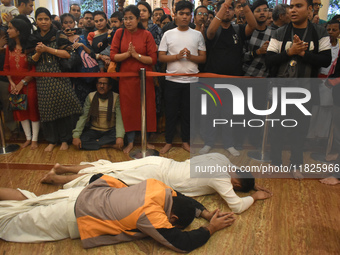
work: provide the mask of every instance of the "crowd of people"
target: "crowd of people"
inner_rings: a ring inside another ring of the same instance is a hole
[[[165,146],[159,151],[164,154],[171,149],[179,118],[183,150],[190,151],[191,126],[190,111],[190,86],[200,80],[194,75],[201,72],[242,77],[267,78],[295,78],[294,87],[302,86],[301,79],[296,82],[296,78],[323,78],[323,86],[329,86],[333,99],[335,160],[340,149],[339,99],[340,77],[339,42],[340,29],[339,14],[326,23],[317,16],[321,5],[320,0],[291,0],[290,5],[281,4],[270,10],[267,0],[255,0],[251,6],[246,0],[221,0],[214,6],[207,0],[195,9],[190,1],[172,0],[172,15],[165,14],[162,8],[153,9],[144,1],[125,7],[122,13],[116,12],[109,18],[104,11],[85,11],[82,16],[79,4],[71,4],[69,12],[60,16],[52,15],[47,8],[40,7],[35,10],[35,20],[30,17],[33,7],[33,0],[18,0],[17,8],[3,0],[0,32],[1,64],[4,71],[15,71],[19,75],[9,75],[0,79],[2,107],[8,128],[15,133],[15,121],[20,121],[26,137],[23,147],[37,148],[40,127],[48,144],[44,151],[51,151],[60,143],[60,150],[67,150],[71,143],[79,149],[97,150],[103,147],[112,147],[128,153],[132,150],[137,132],[141,130],[140,81],[138,77],[107,78],[104,72],[138,72],[140,68],[169,74],[165,79],[146,77],[146,97],[147,133],[157,132],[158,119],[165,115]],[[202,205],[189,197],[218,192],[236,214],[246,210],[257,200],[271,197],[272,193],[256,184],[251,174],[238,171],[230,175],[223,174],[214,178],[190,178],[190,166],[219,164],[233,166],[224,155],[216,153],[207,154],[215,145],[217,132],[203,127],[200,134],[205,143],[198,156],[181,163],[161,157],[152,157],[120,163],[113,163],[102,160],[85,165],[73,166],[56,165],[41,182],[56,184],[65,184],[68,189],[38,197],[28,191],[0,188],[0,214],[1,239],[10,241],[25,242],[48,241],[80,237],[85,248],[107,245],[149,236],[175,251],[189,252],[206,243],[212,234],[234,223],[233,213],[224,213],[217,210],[210,212]],[[278,125],[270,129],[271,165],[282,165],[282,152],[285,140],[290,145],[292,166],[303,165],[303,148],[311,117],[303,114],[298,109],[288,107],[285,117],[299,121],[297,125],[288,129]],[[259,129],[243,130],[224,125],[222,129],[222,145],[233,156],[241,155],[235,146],[243,144],[246,134],[251,145],[258,146],[262,139]],[[263,82],[255,82],[241,84],[240,90],[253,89],[253,105],[263,110],[267,107],[269,87]],[[34,76],[34,71],[49,73],[75,72],[98,73],[98,78],[86,77],[79,78]],[[8,95],[27,94],[27,110],[8,111]],[[319,101],[318,85],[306,84],[312,98],[303,107],[309,112]],[[195,217],[202,217],[210,223],[196,230],[185,232],[178,230],[189,225]],[[223,95],[224,106],[216,116],[232,117],[232,101],[229,95]],[[250,196],[239,198],[234,191],[248,192],[253,189],[257,191]],[[337,175],[320,182],[333,185],[339,183]],[[279,110],[271,114],[271,119],[280,119]],[[20,76],[20,72],[33,73],[29,76]],[[15,203],[6,200],[24,201]]]
[[[262,78],[275,77],[290,78],[339,77],[338,54],[339,14],[327,23],[319,19],[318,14],[321,4],[318,0],[292,0],[290,5],[280,4],[271,10],[266,0],[256,0],[250,5],[246,0],[230,1],[219,1],[215,6],[206,0],[194,10],[191,2],[174,0],[172,4],[172,15],[166,14],[162,8],[152,9],[147,2],[141,1],[135,6],[130,4],[122,12],[115,12],[109,17],[102,11],[86,11],[82,13],[78,4],[71,4],[69,12],[59,16],[51,14],[48,9],[41,7],[35,10],[35,20],[29,16],[33,9],[32,0],[18,0],[18,9],[3,1],[2,7],[8,9],[7,15],[3,15],[0,43],[2,49],[3,67],[5,71],[30,71],[58,73],[65,71],[64,63],[80,57],[72,72],[138,72],[140,68],[171,74],[196,74],[203,72],[226,75]],[[36,149],[40,125],[48,144],[45,151],[52,151],[57,144],[61,143],[60,150],[67,150],[71,142],[80,149],[98,149],[104,146],[111,146],[129,153],[133,147],[136,133],[141,130],[139,77],[121,77],[117,79],[108,79],[55,77],[9,76],[0,82],[2,91],[7,87],[10,94],[28,94],[28,106],[26,110],[9,112],[6,97],[2,98],[6,122],[11,131],[16,132],[14,121],[20,121],[27,140],[23,145]],[[165,115],[165,146],[159,151],[164,154],[171,149],[178,119],[180,119],[182,144],[185,150],[190,151],[190,84],[198,82],[198,77],[192,76],[168,76],[164,77],[146,77],[147,133],[157,132]],[[270,129],[271,156],[273,165],[282,165],[283,133],[287,133],[287,141],[292,149],[291,164],[298,165],[303,163],[303,148],[310,121],[310,116],[300,116],[296,109],[289,110],[287,116],[298,121],[298,126],[288,129],[277,127]],[[222,132],[223,147],[233,156],[240,156],[237,148],[243,146],[245,136],[254,147],[260,146],[262,139],[262,129],[245,130],[224,125]],[[253,89],[254,106],[258,109],[266,109],[268,98],[268,85],[253,82],[242,85],[241,90]],[[208,153],[215,144],[216,133],[202,127],[200,133],[205,143],[200,154]],[[305,105],[309,110],[318,103],[318,86],[310,86],[312,100]],[[221,114],[226,117],[232,117],[232,100],[227,99]],[[88,137],[88,130],[104,132],[115,131],[99,142],[97,135],[102,137],[103,133]],[[88,147],[83,144],[89,139],[98,145]],[[336,83],[332,82],[333,93],[336,98]],[[339,147],[339,139],[335,133],[335,145]],[[288,67],[292,63],[299,68]],[[279,110],[271,115],[275,118]],[[125,137],[125,147],[121,142]]]

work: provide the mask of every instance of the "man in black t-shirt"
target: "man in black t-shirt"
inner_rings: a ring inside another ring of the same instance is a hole
[[[241,76],[243,75],[242,66],[242,61],[243,47],[246,37],[250,36],[256,27],[256,20],[248,5],[243,0],[244,11],[246,18],[248,24],[246,26],[242,25],[232,25],[231,22],[234,17],[234,5],[229,0],[227,1],[221,0],[217,5],[217,13],[207,30],[207,45],[208,57],[205,70],[207,72],[228,75],[234,75]]]
[[[244,0],[241,1],[244,8],[244,12],[248,23],[247,25],[232,25],[232,21],[234,18],[234,6],[231,0],[226,1],[222,0],[217,3],[217,14],[211,22],[207,30],[206,36],[207,40],[207,52],[208,56],[205,68],[205,72],[227,75],[243,76],[242,65],[243,46],[247,36],[250,36],[256,27],[256,21],[249,7]],[[232,128],[227,125],[223,125],[222,139],[224,148],[233,156],[239,156],[240,154],[234,147]],[[200,154],[204,154],[209,152],[215,141],[216,132],[216,128],[208,128],[203,132],[206,132],[205,136],[205,146],[200,150]],[[223,107],[220,112],[216,113],[228,119],[232,116],[232,105]],[[224,94],[225,98],[222,102],[232,103],[228,94]],[[216,116],[210,113],[209,118],[213,118]]]

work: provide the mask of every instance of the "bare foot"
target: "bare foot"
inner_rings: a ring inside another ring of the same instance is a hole
[[[133,146],[133,143],[129,143],[123,150],[123,152],[127,154],[128,153],[132,150]]]
[[[60,150],[68,150],[69,146],[68,146],[67,142],[62,142],[61,147],[60,145]]]
[[[68,182],[67,176],[61,175],[57,175],[54,168],[52,168],[52,170],[48,173],[41,179],[41,183],[56,185],[62,185]]]
[[[155,146],[151,144],[147,143],[147,149],[155,149]]]
[[[337,159],[339,155],[340,154],[336,153],[334,154],[330,154],[326,155],[325,160],[328,161],[333,161],[337,160]]]
[[[54,167],[52,168],[51,172],[53,171],[55,174],[60,175],[65,173],[69,173],[69,170],[68,172],[67,167],[63,167],[65,166],[58,164],[60,163],[56,163]]]
[[[115,149],[122,150],[122,149],[121,145],[117,144],[112,145],[110,146]],[[102,147],[104,147],[103,145]]]
[[[172,147],[172,144],[166,143],[166,145],[160,150],[160,154],[164,154],[168,152]]]
[[[319,180],[321,183],[329,185],[336,185],[340,183],[340,180],[339,180],[336,178],[332,176],[330,177]]]
[[[182,147],[183,149],[189,152],[190,152],[190,147],[189,143],[185,142],[183,142]]]
[[[45,150],[43,151],[48,152],[54,151],[53,150],[56,145],[54,144],[49,144],[45,149]]]
[[[53,178],[56,174],[55,170],[53,167],[41,180],[40,182],[43,183],[49,184],[53,184]]]
[[[296,171],[295,173],[295,171],[291,174],[293,174],[293,176],[296,180],[300,180],[304,179],[304,178],[303,174],[299,171]]]
[[[236,157],[240,156],[240,152],[233,147],[229,147],[227,150],[232,156]]]
[[[32,141],[30,149],[33,150],[37,149],[38,148],[38,144],[37,141]]]
[[[21,147],[24,148],[30,145],[31,144],[31,140],[27,140],[24,144],[23,143]]]

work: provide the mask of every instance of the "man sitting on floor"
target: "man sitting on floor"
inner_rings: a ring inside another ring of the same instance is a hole
[[[119,149],[123,147],[123,140],[125,133],[120,108],[119,95],[111,91],[113,80],[110,78],[98,78],[96,86],[97,88],[97,92],[91,92],[87,97],[84,106],[84,111],[77,123],[76,127],[73,131],[73,143],[78,149],[93,150],[97,150],[106,145],[114,143],[113,147]],[[88,121],[90,125],[90,128],[85,130],[84,129]]]
[[[90,184],[86,187],[81,187],[64,190],[60,190],[56,192],[38,197],[27,191],[4,188],[0,188],[0,200],[13,200],[11,201],[0,201],[0,237],[6,241],[23,242],[53,241],[68,238],[81,238],[84,248],[91,248],[99,246],[116,244],[121,242],[137,240],[149,236],[169,248],[179,252],[189,252],[205,244],[213,233],[231,225],[235,220],[233,213],[222,213],[217,210],[210,213],[199,203],[178,193],[158,180],[148,179],[136,185],[128,187],[122,182],[112,177],[100,174],[92,177]],[[195,216],[200,216],[211,221],[208,225],[194,230],[182,232],[179,228],[185,228],[192,222]]]
[[[190,168],[195,169],[196,166],[228,166],[236,168],[229,160],[226,156],[218,153],[211,153],[194,157],[184,162],[178,162],[171,159],[160,157],[148,157],[141,159],[130,161],[113,163],[109,161],[105,160],[74,166],[64,166],[57,164],[42,180],[43,183],[57,184],[65,184],[64,188],[80,186],[86,186],[93,174],[100,173],[108,174],[123,181],[129,185],[134,185],[146,179],[151,178],[159,180],[176,190],[190,197],[210,194],[218,192],[234,213],[241,213],[249,208],[256,200],[268,198],[272,196],[271,192],[254,184],[255,180],[250,173],[243,173],[239,171],[238,173],[223,173],[209,176],[209,178],[193,178],[190,172]],[[233,190],[247,192],[253,189],[257,190],[253,195],[241,198]],[[74,173],[74,175],[62,175],[66,173]]]

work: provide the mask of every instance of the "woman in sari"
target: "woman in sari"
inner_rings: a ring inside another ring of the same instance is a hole
[[[152,13],[150,5],[146,2],[141,1],[139,2],[138,2],[137,6],[140,11],[140,16],[141,22],[144,28],[149,31],[152,35],[154,39],[157,46],[159,45],[162,38],[163,33],[160,27],[152,22],[151,17]]]
[[[121,62],[120,72],[138,72],[141,68],[145,68],[147,72],[152,70],[152,66],[157,62],[157,47],[154,39],[150,32],[144,29],[140,21],[140,11],[135,5],[130,5],[123,10],[125,28],[117,30],[112,41],[110,59],[115,62]],[[128,154],[133,147],[135,136],[135,131],[141,131],[141,124],[140,81],[139,77],[121,77],[119,81],[119,86],[121,109],[124,126],[126,133],[128,144],[124,151]],[[152,77],[146,78],[146,100],[147,132],[156,132],[156,117],[155,94],[154,86]],[[152,148],[149,144],[148,148]]]
[[[77,71],[84,71],[84,61],[86,66],[91,69],[91,72],[99,72],[98,64],[95,59],[93,59],[95,55],[92,48],[84,37],[83,35],[78,35],[75,29],[75,18],[72,14],[66,13],[60,16],[63,31],[66,36],[71,43],[73,48],[75,49],[81,58],[83,63],[82,64]],[[94,78],[71,78],[72,83],[76,94],[82,106],[84,105],[87,95],[91,92],[95,91],[96,89],[95,85]]]
[[[101,11],[97,11],[93,13],[94,18],[95,26],[97,30],[89,33],[87,39],[96,54],[96,58],[98,62],[100,70],[103,72],[105,69],[105,65],[109,65],[110,61],[110,57],[102,54],[103,51],[111,44],[112,38],[112,29],[109,28],[108,21],[107,17],[105,13]]]

